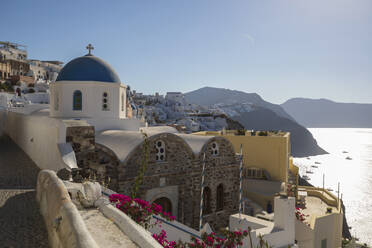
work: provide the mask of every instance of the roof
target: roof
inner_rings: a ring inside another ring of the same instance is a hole
[[[177,133],[176,135],[182,138],[190,147],[195,155],[199,155],[203,148],[205,144],[206,144],[212,139],[216,137],[212,136],[201,136],[189,134],[185,134]]]
[[[127,157],[130,153],[134,149],[143,142],[144,139],[143,134],[137,131],[112,130],[108,130],[102,132],[97,135],[95,139],[96,143],[103,145],[112,150],[120,161],[123,162]]]
[[[121,162],[125,161],[130,153],[138,147],[144,140],[143,134],[138,131],[114,130],[106,130],[96,135],[96,143],[100,144],[110,149],[117,157]],[[213,136],[200,136],[188,134],[182,134],[172,131],[169,127],[157,128],[150,127],[150,128],[143,128],[149,138],[157,135],[164,134],[175,135],[182,139],[185,143],[196,156],[198,156],[202,150],[205,144],[207,144],[210,140],[214,138]]]
[[[92,55],[87,55],[74,59],[65,65],[60,72],[56,80],[57,81],[95,81],[113,83],[120,83],[120,79],[116,73],[110,65],[101,59]]]

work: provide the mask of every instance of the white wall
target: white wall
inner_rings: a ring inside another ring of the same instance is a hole
[[[28,93],[23,95],[25,98],[33,103],[49,103],[49,93]]]
[[[274,200],[274,227],[276,228],[285,230],[285,233],[282,234],[280,240],[283,245],[290,244],[294,243],[295,237],[295,198],[293,197],[285,198],[275,197]]]
[[[8,105],[8,103],[15,94],[6,93],[2,92],[0,92],[0,107],[6,108]]]
[[[144,127],[145,125],[144,123],[137,119],[111,119],[107,118],[105,119],[101,118],[103,119],[86,119],[87,122],[91,125],[95,127],[95,131],[97,132],[105,130],[121,130],[138,131],[140,127]]]
[[[249,216],[244,215],[242,214],[239,218],[239,214],[231,215],[229,223],[230,230],[240,230],[244,231],[251,227],[251,235],[253,247],[257,247],[259,244],[259,234],[263,235],[263,239],[269,243],[273,248],[280,247],[285,247],[289,245],[294,245],[295,237],[295,199],[292,197],[287,198],[275,197],[274,200],[274,223]],[[243,247],[251,247],[249,239],[248,237],[243,240]]]
[[[123,111],[121,111],[121,96],[119,92],[126,91],[126,86],[118,83],[110,83],[87,81],[58,81],[50,84],[50,88],[51,96],[50,94],[51,109],[50,113],[51,117],[78,118],[108,118],[117,119],[125,117],[126,113],[126,104]],[[76,90],[80,90],[82,93],[82,111],[73,111],[73,94]],[[108,100],[109,110],[102,110],[103,100],[103,93],[108,92]],[[55,110],[55,103],[57,93],[59,97],[59,106],[58,110]],[[125,103],[126,101],[126,95],[125,97]]]
[[[341,247],[342,239],[342,223],[343,219],[342,214],[338,213],[334,213],[332,214],[328,214],[317,218],[314,225],[314,247],[320,247],[321,245],[321,241],[324,239],[328,240],[327,241],[327,247]]]
[[[39,173],[37,183],[37,195],[36,197],[40,207],[40,212],[44,219],[48,233],[48,237],[51,248],[98,248],[98,246],[89,232],[80,214],[76,207],[72,202],[66,189],[63,183],[53,171],[44,170]]]
[[[65,143],[65,132],[66,127],[62,120],[50,118],[46,116],[35,116],[22,114],[9,111],[0,111],[0,128],[32,159],[39,168],[44,169],[48,169],[56,171],[67,167],[62,158],[60,151],[58,147],[58,143]],[[60,137],[61,133],[64,137]]]
[[[299,247],[304,248],[314,248],[314,230],[312,229],[304,223],[299,220],[296,219],[295,224],[295,237],[298,242]]]
[[[315,216],[311,223],[313,223],[312,227],[310,227],[306,224],[300,221],[296,220],[295,229],[296,227],[295,234],[296,239],[300,247],[309,248],[316,248],[321,247],[321,241],[326,238],[327,242],[327,247],[341,247],[342,237],[342,225],[343,217],[342,213],[333,213],[331,214],[325,214],[322,216]]]

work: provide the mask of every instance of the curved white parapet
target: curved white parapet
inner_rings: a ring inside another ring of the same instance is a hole
[[[52,248],[99,248],[89,232],[80,214],[76,207],[72,202],[65,186],[61,180],[57,176],[55,172],[50,170],[43,170],[38,174],[37,187],[37,200],[39,204],[41,213],[44,219],[48,231],[49,243]]]
[[[110,204],[102,198],[96,203],[101,212],[109,219],[113,220],[115,224],[119,227],[122,232],[126,235],[141,248],[162,248],[163,246],[158,243],[151,235],[152,234],[134,221],[128,216],[118,209]]]

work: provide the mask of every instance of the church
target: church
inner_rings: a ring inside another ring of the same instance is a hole
[[[175,128],[164,126],[148,127],[140,120],[130,116],[131,107],[127,99],[127,86],[121,83],[119,76],[109,64],[92,54],[92,46],[88,45],[88,54],[74,59],[65,65],[60,72],[55,82],[50,84],[50,105],[48,109],[40,109],[29,113],[29,126],[22,136],[15,134],[13,127],[19,115],[9,114],[7,128],[10,135],[30,156],[41,168],[49,168],[53,165],[54,171],[69,170],[92,172],[98,180],[108,182],[108,187],[116,192],[130,195],[145,156],[146,168],[143,179],[143,183],[139,186],[138,197],[145,200],[158,203],[167,211],[176,217],[178,221],[194,229],[199,229],[202,173],[203,164],[205,171],[203,199],[203,224],[208,223],[216,231],[229,225],[229,216],[238,212],[239,206],[239,165],[238,158],[231,143],[222,136],[202,136],[180,133]],[[35,133],[43,133],[42,137],[34,136]]]

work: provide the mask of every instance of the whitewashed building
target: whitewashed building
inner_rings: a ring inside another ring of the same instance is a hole
[[[119,78],[115,71],[103,60],[88,53],[87,55],[74,59],[64,66],[57,78],[56,81],[50,84],[51,105],[50,112],[50,117],[75,118],[95,118],[122,119],[126,117],[126,86],[121,83]]]

